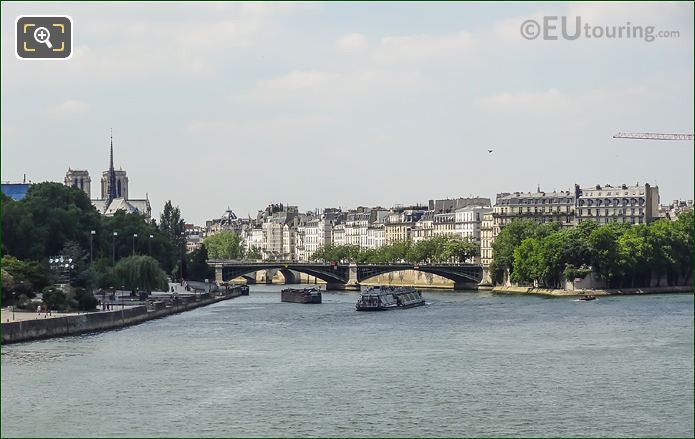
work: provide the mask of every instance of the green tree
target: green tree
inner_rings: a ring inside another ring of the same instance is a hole
[[[437,251],[436,239],[425,239],[411,245],[407,256],[407,260],[412,263],[428,263],[433,262]]]
[[[207,249],[207,253],[210,259],[241,259],[243,256],[242,238],[237,234],[231,231],[224,231],[207,237],[204,239],[203,243]]]
[[[77,308],[82,311],[95,311],[98,301],[91,292],[83,288],[77,288],[75,291],[75,299],[74,299],[77,303]]]
[[[147,222],[142,215],[135,213],[127,213],[123,211],[117,211],[112,217],[102,217],[103,229],[95,235],[99,245],[95,248],[94,259],[102,257],[106,258],[110,261],[113,255],[113,246],[115,241],[116,250],[115,255],[116,261],[122,258],[133,255],[133,243],[135,248],[135,255],[149,255],[158,260],[162,268],[167,271],[172,270],[180,256],[181,248],[176,248],[167,234],[163,232],[152,222]],[[115,231],[117,236],[112,236]]]
[[[463,238],[457,235],[447,235],[443,241],[443,260],[450,261],[456,263],[464,263],[473,257],[480,255],[480,246],[467,237]]]
[[[53,287],[49,287],[44,289],[42,293],[43,302],[47,304],[50,310],[63,311],[67,310],[69,307],[69,300],[66,294],[62,290]]]
[[[651,255],[652,269],[657,281],[657,286],[660,285],[661,279],[665,274],[670,283],[677,282],[679,271],[679,267],[675,249],[677,245],[676,241],[679,239],[675,223],[666,219],[660,219],[648,225],[646,237],[653,252]]]
[[[127,289],[132,291],[139,290],[151,292],[153,290],[167,290],[168,284],[165,272],[159,266],[158,262],[154,259],[148,256],[130,256],[119,261],[115,268],[114,272],[118,281],[116,286],[121,285]]]
[[[514,256],[513,269],[510,276],[511,281],[517,283],[527,283],[532,282],[541,278],[542,274],[541,245],[540,241],[534,237],[528,237],[521,241],[519,245],[514,248]]]
[[[537,223],[531,220],[521,219],[523,220],[514,220],[502,229],[492,245],[493,251],[493,260],[490,266],[491,273],[493,280],[497,283],[502,282],[506,272],[513,273],[515,256],[514,253],[516,247],[525,239],[532,236],[544,235],[545,230],[540,230],[541,226]]]
[[[185,244],[186,240],[185,235],[185,222],[178,206],[173,206],[171,200],[165,203],[163,211],[160,217],[159,229],[168,241],[171,248],[169,259],[164,265],[165,270],[172,274],[185,278]]]
[[[622,284],[629,283],[628,286],[645,285],[649,285],[651,277],[652,268],[654,265],[654,249],[651,241],[649,238],[649,230],[647,225],[639,224],[628,228],[618,239],[618,258],[626,277]]]
[[[612,223],[593,229],[588,238],[591,255],[591,263],[592,267],[599,277],[607,281],[609,285],[614,286],[619,283],[625,274],[624,267],[619,258],[618,238],[626,231],[629,226],[625,224]]]
[[[244,259],[251,260],[258,260],[262,259],[262,255],[260,249],[254,246],[253,246],[246,252],[244,252]]]
[[[692,279],[693,271],[693,232],[694,230],[693,211],[681,213],[678,217],[674,224],[674,241],[672,247],[674,260],[676,261],[676,266],[680,274],[680,280],[683,284]]]
[[[188,279],[201,281],[205,279],[214,279],[214,270],[207,264],[208,256],[208,252],[204,243],[200,247],[187,254]]]
[[[17,292],[25,294],[33,298],[33,291],[40,290],[49,284],[49,280],[47,267],[35,261],[27,260],[21,260],[9,255],[5,255],[2,259],[2,269],[11,276],[14,286]],[[8,298],[11,291],[3,289],[3,299]]]
[[[179,207],[173,207],[171,200],[168,200],[165,204],[163,211],[160,217],[159,229],[177,246],[185,246],[185,238],[184,234],[185,230],[185,222],[181,215]]]
[[[15,285],[13,276],[8,273],[3,267],[0,271],[2,279],[2,288],[3,292],[5,291],[9,291],[13,290],[14,286]]]
[[[319,249],[310,256],[310,260],[315,260],[319,261],[347,263],[348,262],[356,262],[361,258],[362,250],[358,245],[337,245],[328,244],[319,248]]]
[[[550,288],[558,288],[562,286],[562,282],[565,277],[565,271],[568,265],[575,267],[580,267],[591,263],[591,251],[588,237],[596,225],[591,222],[586,222],[577,227],[560,229],[546,234],[540,241],[536,262],[538,266],[536,267],[538,276],[535,280],[542,286]]]
[[[101,218],[84,191],[57,183],[48,182],[31,185],[25,198],[19,201],[12,202],[4,198],[2,202],[3,214],[2,219],[3,245],[6,252],[21,259],[42,260],[58,254],[68,241],[75,241],[83,248],[88,248],[90,230],[100,230]]]

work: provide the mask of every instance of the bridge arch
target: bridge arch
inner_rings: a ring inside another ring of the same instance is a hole
[[[279,270],[283,277],[285,281],[285,284],[294,284],[298,283],[298,279],[295,275],[294,271],[287,269],[279,269]]]
[[[358,286],[360,282],[379,275],[398,271],[411,270],[438,275],[451,280],[455,283],[454,289],[474,289],[483,279],[483,266],[473,264],[412,264],[408,263],[396,264],[350,264],[283,262],[246,262],[227,260],[209,260],[208,264],[215,268],[216,280],[220,282],[228,281],[240,276],[247,276],[258,271],[265,270],[293,271],[304,273],[324,281],[328,284],[330,288],[342,289],[347,286]]]
[[[260,271],[275,269],[281,272],[287,281],[290,279],[296,281],[293,271],[304,273],[322,280],[331,284],[345,284],[348,280],[348,276],[347,269],[337,267],[333,268],[325,266],[322,264],[300,264],[274,263],[245,264],[237,264],[229,266],[221,266],[214,265],[217,270],[221,269],[221,273],[222,281],[229,281],[237,277],[251,274]]]
[[[393,264],[389,265],[374,265],[358,266],[357,273],[357,278],[358,282],[362,282],[370,278],[380,275],[398,271],[410,270],[434,274],[443,277],[452,281],[456,284],[476,284],[482,281],[483,275],[482,267],[477,265],[446,265],[442,264],[432,265],[402,264]]]

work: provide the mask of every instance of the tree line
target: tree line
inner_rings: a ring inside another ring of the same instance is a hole
[[[200,264],[201,256],[205,258],[204,249],[194,254],[186,254],[185,222],[178,207],[167,201],[158,222],[153,219],[148,222],[141,214],[119,211],[109,218],[98,213],[84,191],[57,183],[47,182],[31,185],[24,199],[17,201],[3,195],[0,201],[2,212],[2,242],[0,249],[2,255],[3,301],[22,296],[29,298],[37,291],[46,290],[46,297],[50,298],[57,294],[49,285],[59,282],[66,282],[76,291],[74,303],[70,303],[70,297],[56,298],[68,308],[75,307],[81,293],[85,296],[83,307],[89,307],[91,291],[96,288],[122,288],[145,291],[166,289],[168,278],[206,277],[210,271],[206,264]],[[62,256],[64,263],[56,264],[55,260]]]
[[[648,224],[611,223],[602,225],[589,221],[570,228],[563,228],[557,223],[539,224],[530,220],[515,220],[503,228],[493,244],[493,261],[490,268],[494,283],[502,283],[506,275],[515,283],[536,283],[540,286],[550,288],[562,287],[562,281],[583,278],[592,271],[612,288],[649,286],[653,277],[657,280],[657,286],[663,277],[669,285],[686,282],[692,275],[693,213],[689,212],[680,215],[676,221],[660,219]]]
[[[416,263],[462,263],[471,258],[479,255],[479,245],[468,238],[463,238],[458,235],[442,235],[416,242],[402,241],[371,249],[364,249],[356,245],[336,245],[328,244],[320,248],[310,256],[310,260],[315,261],[372,264],[395,263],[401,262]]]

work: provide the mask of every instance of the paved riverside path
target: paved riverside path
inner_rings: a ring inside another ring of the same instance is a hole
[[[63,313],[53,312],[49,314],[42,312],[38,315],[36,312],[18,311],[20,310],[14,312],[14,318],[11,308],[2,308],[0,315],[0,320],[4,323],[16,321],[22,321],[44,319],[56,318],[74,315],[78,315],[78,313]],[[80,314],[87,314],[86,312],[84,313],[79,313]]]
[[[53,311],[49,313],[42,312],[40,313],[24,311],[25,310],[18,310],[14,312],[14,318],[11,307],[1,308],[0,317],[0,322],[5,323],[16,321],[39,320],[57,318],[69,316],[92,314],[103,312],[99,308],[97,311],[85,312],[66,312],[64,313]],[[132,305],[126,305],[125,309],[132,307]],[[119,304],[118,310],[121,309]],[[114,312],[116,309],[114,306]]]

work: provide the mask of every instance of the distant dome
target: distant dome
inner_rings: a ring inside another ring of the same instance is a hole
[[[221,219],[226,220],[233,220],[237,219],[237,216],[231,210],[227,210],[222,216]]]

